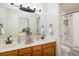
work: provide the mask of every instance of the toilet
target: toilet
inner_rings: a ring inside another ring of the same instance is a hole
[[[61,45],[61,54],[64,56],[69,56],[70,50],[70,48],[64,45]]]

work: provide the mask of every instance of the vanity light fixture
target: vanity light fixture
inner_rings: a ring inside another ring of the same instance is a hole
[[[23,11],[32,13],[36,12],[36,8],[33,9],[29,7],[31,6],[23,7],[23,6],[21,3],[20,6],[18,6],[13,3],[10,4],[16,7],[20,7],[18,8]],[[39,12],[41,12],[41,9],[39,9]]]

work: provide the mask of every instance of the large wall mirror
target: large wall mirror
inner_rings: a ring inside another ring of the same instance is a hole
[[[17,40],[16,39],[20,33],[24,33],[27,29],[29,26],[29,29],[31,33],[31,34],[33,37],[31,38],[38,38],[39,36],[39,39],[42,33],[42,27],[44,24],[44,29],[45,27],[44,32],[46,32],[47,31],[46,26],[47,28],[46,18],[44,17],[44,13],[43,12],[39,13],[32,13],[26,12],[19,10],[18,9],[14,7],[12,9],[12,5],[11,7],[8,3],[4,4],[6,3],[2,4],[0,4],[0,24],[4,25],[3,26],[3,27],[5,34],[6,39],[10,34],[13,38],[14,36],[13,40]],[[41,3],[40,5],[42,5]]]

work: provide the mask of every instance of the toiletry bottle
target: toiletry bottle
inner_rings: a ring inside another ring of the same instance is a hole
[[[12,35],[10,35],[9,38],[9,42],[12,43]]]
[[[6,44],[9,44],[9,37],[7,37]]]
[[[9,39],[12,40],[12,36],[10,34]]]
[[[45,34],[42,34],[41,40],[42,39],[46,38],[45,37]]]
[[[21,43],[21,39],[20,35],[18,35],[18,39],[17,43],[20,44]]]

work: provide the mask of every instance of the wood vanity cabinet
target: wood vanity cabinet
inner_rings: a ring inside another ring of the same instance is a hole
[[[0,53],[0,56],[17,56],[17,51],[10,51],[8,52]]]
[[[19,50],[18,51],[18,55],[21,56],[31,56],[32,53],[31,48],[24,48]]]
[[[50,42],[52,43],[48,43],[34,46],[28,48],[24,48],[18,49],[14,51],[4,52],[5,53],[0,53],[0,56],[55,56],[56,54],[55,55],[56,51],[56,43],[54,42]]]
[[[32,55],[35,56],[42,56],[42,46],[40,45],[41,46],[36,46],[32,47]]]
[[[55,43],[50,43],[42,45],[43,51],[42,49],[43,55],[44,56],[55,56],[55,52],[56,54],[55,49]]]

